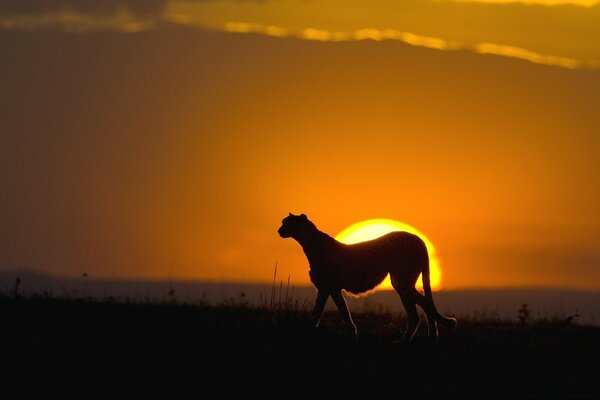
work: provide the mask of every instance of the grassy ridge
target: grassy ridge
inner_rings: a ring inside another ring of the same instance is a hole
[[[10,369],[3,389],[18,395],[57,393],[66,396],[88,397],[92,395],[173,398],[235,395],[244,398],[254,395],[287,398],[313,398],[327,395],[358,397],[382,395],[425,394],[494,397],[599,397],[600,390],[597,386],[600,328],[573,324],[568,321],[533,321],[521,324],[498,321],[460,320],[458,328],[450,332],[441,329],[439,345],[433,346],[426,341],[426,325],[422,324],[411,346],[393,345],[405,326],[401,316],[384,313],[364,313],[355,315],[360,337],[359,343],[352,343],[344,336],[339,316],[334,313],[326,314],[320,328],[316,331],[309,326],[309,313],[302,309],[291,310],[230,304],[219,306],[166,303],[132,303],[36,297],[20,298],[5,296],[0,298],[4,342],[3,361]]]

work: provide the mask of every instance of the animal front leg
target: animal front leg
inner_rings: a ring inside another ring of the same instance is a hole
[[[315,328],[318,327],[319,322],[329,295],[326,291],[319,290],[317,296],[314,307],[312,315],[313,325]]]
[[[332,292],[331,296],[339,310],[344,321],[347,327],[354,339],[358,338],[357,337],[357,330],[356,326],[353,321],[345,300],[341,292],[342,291],[337,291],[333,293]]]

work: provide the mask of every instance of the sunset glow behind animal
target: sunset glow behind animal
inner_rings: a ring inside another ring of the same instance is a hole
[[[356,221],[382,216],[389,219],[360,222],[337,237],[343,241],[361,241],[395,230],[415,231],[407,222],[427,234],[434,288],[442,282],[436,254],[443,259],[443,290],[547,288],[600,291],[600,189],[600,111],[600,0],[481,0],[473,1],[245,0],[0,0],[0,188],[0,280],[7,289],[15,284],[8,276],[21,276],[28,291],[33,289],[24,271],[79,281],[84,272],[92,280],[195,281],[272,285],[275,262],[278,275],[295,287],[312,286],[305,255],[292,240],[281,240],[275,229],[290,210],[310,215],[319,230],[334,236]]]
[[[428,250],[430,262],[430,277],[432,290],[436,291],[441,289],[442,277],[439,258],[437,258],[435,248],[431,241],[422,233],[415,228],[405,223],[389,219],[370,219],[352,225],[345,229],[336,236],[335,239],[346,244],[352,244],[375,239],[391,232],[398,231],[402,231],[414,234],[420,237],[424,242]],[[385,279],[376,289],[379,290],[388,290],[392,289],[389,274]],[[417,287],[422,290],[422,280],[418,279]]]

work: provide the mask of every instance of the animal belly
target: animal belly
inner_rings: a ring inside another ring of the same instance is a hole
[[[373,289],[382,282],[389,272],[386,265],[379,263],[363,263],[346,269],[344,275],[344,289],[345,289],[355,294],[358,294],[369,291]]]

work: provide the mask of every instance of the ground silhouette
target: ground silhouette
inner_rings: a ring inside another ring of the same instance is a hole
[[[339,312],[325,312],[318,329],[312,328],[310,310],[278,310],[235,305],[215,305],[138,302],[51,297],[46,295],[16,297],[0,294],[0,314],[2,318],[2,344],[3,381],[0,395],[4,398],[142,398],[146,399],[211,398],[326,398],[373,398],[389,396],[481,398],[598,398],[597,369],[593,368],[600,356],[599,327],[548,321],[510,322],[481,320],[465,317],[451,335],[442,335],[434,347],[424,335],[416,335],[410,346],[396,346],[391,343],[397,336],[396,327],[406,321],[399,313],[355,313],[354,317],[362,330],[357,342],[347,341]]]
[[[314,326],[318,325],[327,300],[330,296],[337,306],[350,333],[356,338],[357,330],[341,291],[347,291],[357,295],[372,291],[390,273],[392,285],[400,297],[408,316],[406,329],[400,342],[410,342],[417,330],[420,319],[416,307],[417,303],[425,312],[428,324],[428,333],[431,340],[438,341],[437,323],[448,328],[455,328],[457,319],[442,316],[435,307],[430,282],[429,258],[426,246],[422,239],[415,235],[407,232],[392,232],[373,240],[349,245],[341,243],[329,235],[319,230],[304,214],[296,215],[290,214],[282,220],[278,233],[283,238],[293,238],[301,245],[310,265],[310,278],[318,291],[313,313]],[[422,273],[424,296],[415,288],[416,282]]]

